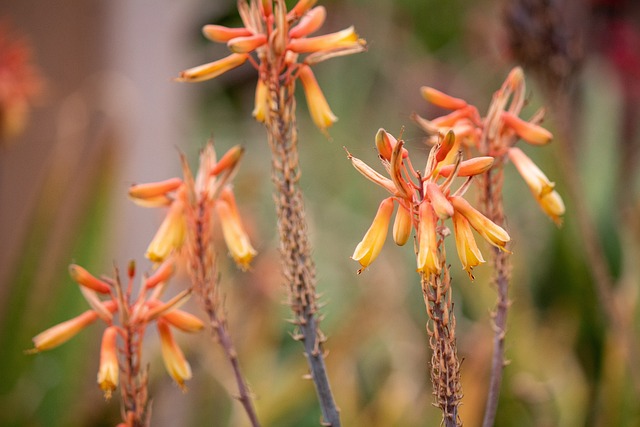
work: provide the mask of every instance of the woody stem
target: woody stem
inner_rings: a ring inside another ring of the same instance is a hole
[[[307,360],[321,408],[324,426],[340,427],[340,417],[331,390],[324,360],[322,345],[324,338],[318,326],[315,264],[311,257],[311,247],[309,242],[302,193],[299,187],[300,173],[297,146],[297,133],[295,115],[294,82],[281,83],[279,72],[274,68],[268,78],[269,92],[269,112],[266,122],[270,147],[272,151],[272,178],[275,188],[275,196],[280,242],[280,251],[288,294],[288,302],[294,314],[294,321],[298,331],[294,336],[303,343]]]

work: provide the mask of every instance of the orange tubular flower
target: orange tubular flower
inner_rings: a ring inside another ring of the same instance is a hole
[[[461,261],[463,268],[468,274],[471,280],[474,279],[472,272],[473,267],[485,262],[478,248],[470,226],[468,221],[462,214],[455,212],[452,218],[453,219],[456,245],[459,258]]]
[[[302,83],[311,117],[316,126],[320,129],[323,130],[333,125],[333,123],[337,121],[337,117],[332,112],[324,95],[313,74],[310,67],[304,65],[300,67],[299,76]]]
[[[240,37],[252,36],[252,32],[244,28],[231,28],[218,25],[205,25],[202,30],[204,36],[210,40],[215,42],[224,43],[228,42],[233,39]]]
[[[104,392],[106,400],[109,400],[111,396],[112,391],[115,390],[118,384],[119,370],[117,343],[117,339],[118,331],[116,326],[110,326],[104,331],[102,341],[100,356],[100,365],[97,380],[100,387]]]
[[[297,53],[305,53],[323,51],[347,48],[357,46],[364,43],[358,36],[353,26],[341,31],[316,37],[307,38],[293,39],[289,42],[288,49]]]
[[[186,224],[184,216],[184,201],[179,199],[173,202],[165,219],[158,230],[152,241],[149,245],[146,252],[146,257],[155,262],[163,262],[172,252],[180,249],[184,241],[186,230]]]
[[[372,224],[366,233],[362,241],[357,246],[351,258],[359,262],[362,267],[358,272],[359,274],[374,261],[379,254],[385,242],[394,205],[393,198],[386,198],[381,203]]]
[[[419,211],[418,246],[417,265],[417,271],[429,274],[438,274],[441,269],[441,263],[439,259],[437,250],[438,246],[436,230],[436,217],[431,204],[426,201],[420,204]]]
[[[162,357],[167,371],[182,390],[186,389],[184,382],[192,378],[192,373],[191,368],[183,353],[175,341],[169,326],[164,320],[158,318],[157,325],[160,337]]]
[[[226,188],[221,194],[221,198],[216,204],[216,210],[220,219],[225,241],[231,255],[239,267],[244,270],[248,269],[251,261],[257,253],[250,243],[249,238],[242,225],[233,194],[230,189]]]
[[[180,73],[180,76],[176,80],[180,82],[199,82],[209,80],[217,77],[232,69],[233,69],[243,64],[247,61],[248,57],[247,53],[234,53],[224,58],[207,64],[188,69]]]
[[[453,97],[431,87],[423,86],[421,89],[421,93],[424,99],[429,102],[439,107],[451,110],[456,110],[461,109],[467,106],[467,102],[461,99]]]
[[[522,152],[519,148],[514,147],[509,150],[509,158],[513,163],[529,187],[536,198],[539,199],[553,191],[554,183],[550,182],[546,176],[535,164],[531,159]]]
[[[97,292],[103,294],[107,294],[110,292],[110,288],[108,284],[103,281],[98,279],[92,275],[85,269],[72,263],[69,267],[69,271],[71,278],[75,281],[80,285]]]
[[[486,241],[504,251],[508,252],[506,249],[506,245],[510,240],[508,233],[502,228],[491,221],[470,205],[466,200],[461,197],[451,197],[450,200],[455,210],[464,216],[468,220],[470,224]]]
[[[238,10],[244,24],[243,28],[232,28],[216,25],[208,25],[203,28],[204,36],[215,42],[226,43],[232,54],[226,58],[183,71],[177,81],[186,82],[197,82],[214,78],[242,64],[251,58],[250,62],[259,72],[260,77],[256,89],[256,100],[253,115],[259,123],[267,119],[267,105],[268,92],[261,79],[265,78],[265,69],[277,68],[284,84],[289,84],[294,79],[300,77],[304,88],[313,122],[323,133],[337,120],[308,66],[336,57],[362,52],[366,49],[366,42],[358,36],[354,28],[350,27],[338,32],[312,37],[307,37],[320,29],[326,20],[326,10],[323,6],[314,7],[316,0],[301,0],[288,12],[284,1],[255,0],[247,1],[243,0],[238,2]]]
[[[312,9],[301,18],[298,24],[290,29],[289,36],[293,38],[298,38],[306,36],[313,33],[322,27],[326,18],[326,10],[323,6],[319,6]]]
[[[239,54],[243,54],[251,52],[258,48],[266,43],[266,36],[262,34],[248,36],[235,38],[228,41],[227,45],[232,52]]]
[[[64,343],[73,337],[83,329],[94,322],[98,319],[98,315],[94,310],[89,310],[74,318],[61,323],[50,328],[37,335],[33,338],[34,348],[35,352],[53,349],[54,348]]]

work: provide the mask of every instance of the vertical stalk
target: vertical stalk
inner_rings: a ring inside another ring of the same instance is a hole
[[[269,111],[266,121],[269,143],[272,153],[272,178],[275,188],[275,198],[279,231],[281,256],[288,293],[288,302],[294,314],[294,322],[298,330],[294,337],[302,342],[322,412],[323,425],[337,427],[341,426],[339,414],[331,390],[327,374],[322,347],[324,337],[318,326],[315,264],[312,259],[303,202],[303,196],[299,186],[300,173],[297,146],[297,134],[295,113],[294,80],[289,78],[283,84],[280,78],[279,70],[272,66],[267,72],[267,82],[269,90]]]
[[[242,373],[236,351],[230,336],[224,314],[221,310],[218,281],[218,275],[215,263],[215,255],[211,243],[210,225],[209,218],[211,202],[206,198],[198,202],[196,214],[194,220],[196,224],[191,224],[190,231],[194,233],[190,238],[192,242],[189,246],[190,252],[190,273],[193,287],[204,310],[208,317],[212,335],[216,336],[233,370],[238,392],[238,399],[241,403],[250,421],[252,427],[261,427],[246,383]]]
[[[508,258],[509,254],[497,248],[492,248],[493,282],[497,292],[497,302],[492,315],[494,326],[493,351],[487,399],[482,427],[490,427],[494,425],[496,416],[505,362],[504,358],[507,315],[510,304],[508,293],[510,276],[510,262]],[[483,184],[481,200],[481,207],[487,217],[499,226],[504,227],[504,216],[502,196],[503,176],[502,161],[496,158],[496,165],[483,176]]]
[[[457,411],[462,398],[462,392],[460,380],[460,364],[457,353],[455,333],[456,320],[453,311],[451,292],[451,283],[449,269],[445,266],[441,274],[421,274],[421,281],[423,296],[429,320],[427,327],[429,338],[429,344],[432,351],[431,366],[431,377],[436,404],[443,411],[443,423],[445,427],[455,427],[463,425]]]
[[[123,368],[124,380],[121,387],[122,401],[122,416],[127,425],[131,427],[148,427],[150,424],[150,411],[147,404],[148,400],[147,381],[146,371],[141,372],[140,365],[140,334],[136,329],[127,323],[123,327],[123,332],[122,337],[124,341],[124,348],[121,350],[125,358],[125,362]]]

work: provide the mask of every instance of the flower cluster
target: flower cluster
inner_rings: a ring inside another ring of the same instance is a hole
[[[233,192],[228,182],[233,177],[244,150],[237,146],[233,147],[218,160],[212,145],[208,144],[201,154],[199,171],[194,178],[183,156],[183,178],[174,178],[159,182],[130,186],[129,197],[139,205],[147,207],[169,206],[168,213],[148,247],[146,257],[155,262],[161,262],[173,253],[181,251],[189,230],[194,230],[196,218],[200,216],[199,209],[215,211],[221,224],[224,239],[232,257],[241,268],[246,269],[256,253],[250,242],[240,219]],[[204,217],[208,220],[214,212],[205,212]]]
[[[510,238],[506,231],[491,221],[470,205],[463,197],[473,177],[486,171],[492,166],[493,157],[478,157],[463,161],[460,153],[455,148],[457,139],[453,132],[448,132],[431,150],[423,173],[415,170],[402,140],[398,140],[381,128],[376,135],[376,147],[381,161],[389,177],[384,176],[350,154],[348,156],[355,168],[367,178],[387,190],[392,195],[382,201],[372,225],[356,248],[352,258],[360,263],[362,270],[372,263],[379,253],[385,241],[395,204],[398,208],[393,225],[393,239],[397,245],[405,245],[414,229],[417,235],[417,271],[427,274],[438,274],[443,267],[444,262],[438,249],[438,222],[452,217],[454,228],[457,251],[463,267],[472,278],[472,268],[484,262],[474,237],[472,228],[492,245],[504,250]],[[452,192],[451,187],[456,177],[466,178],[464,182],[457,190]]]
[[[238,28],[230,28],[218,25],[206,25],[203,29],[204,36],[215,42],[226,43],[232,54],[219,60],[183,71],[177,81],[197,82],[214,78],[247,62],[253,64],[260,74],[255,94],[255,107],[252,115],[261,123],[267,120],[268,112],[269,80],[267,68],[274,68],[283,79],[294,79],[298,77],[302,83],[311,117],[318,128],[324,131],[337,120],[330,108],[315,78],[310,66],[330,58],[361,52],[365,49],[365,41],[359,38],[353,27],[333,33],[314,37],[307,37],[320,29],[326,19],[326,9],[322,6],[313,7],[317,0],[301,0],[288,12],[284,0],[253,0],[249,1],[239,0],[238,8],[244,27]]]
[[[195,316],[177,308],[189,297],[190,293],[185,290],[166,302],[160,300],[167,281],[174,273],[174,264],[172,260],[166,260],[154,273],[143,280],[136,298],[131,298],[135,269],[132,264],[129,270],[129,284],[125,290],[121,285],[119,279],[97,278],[82,267],[74,264],[70,265],[69,270],[71,277],[79,286],[81,291],[91,308],[78,316],[48,329],[33,338],[34,348],[31,352],[38,352],[54,348],[69,340],[82,330],[100,318],[107,326],[103,334],[98,375],[98,383],[108,399],[119,384],[119,372],[125,370],[121,364],[117,342],[119,335],[124,343],[142,339],[145,329],[155,320],[160,336],[163,359],[168,372],[180,387],[184,388],[184,382],[191,378],[191,367],[173,338],[172,327],[187,332],[197,332],[204,327],[203,322]],[[124,344],[120,351],[127,360],[140,360],[140,354],[129,354],[133,348]],[[140,346],[136,345],[135,351],[140,352]]]
[[[29,113],[30,105],[42,90],[43,83],[38,71],[32,62],[32,52],[27,43],[22,39],[13,37],[6,23],[0,23],[0,140],[19,134],[25,127]]]
[[[516,67],[510,73],[502,86],[494,95],[486,116],[481,118],[476,107],[461,99],[453,97],[430,87],[422,87],[421,91],[424,98],[432,104],[453,111],[448,114],[428,121],[415,113],[412,117],[418,125],[429,134],[431,143],[437,143],[440,137],[450,131],[454,131],[456,138],[453,153],[461,148],[468,149],[474,148],[482,155],[498,158],[508,158],[515,166],[527,184],[542,209],[556,224],[561,225],[565,207],[561,197],[554,189],[554,185],[526,154],[514,145],[520,139],[532,145],[544,145],[552,141],[552,134],[539,125],[544,116],[544,110],[539,110],[528,122],[519,117],[525,101],[525,87],[524,76],[521,68]]]

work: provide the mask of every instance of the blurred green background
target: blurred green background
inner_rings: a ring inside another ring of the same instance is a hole
[[[46,84],[22,135],[1,145],[0,162],[0,426],[111,426],[119,421],[119,398],[105,403],[96,382],[101,325],[92,326],[64,346],[36,356],[23,355],[35,334],[86,309],[86,304],[67,274],[67,265],[74,261],[101,275],[135,258],[142,272],[151,268],[141,257],[163,213],[136,207],[125,198],[130,183],[165,179],[179,174],[178,149],[195,162],[198,151],[212,134],[219,153],[240,142],[247,150],[235,182],[236,197],[258,253],[252,272],[238,273],[226,257],[219,258],[230,326],[263,426],[317,426],[320,416],[300,344],[291,340],[279,267],[268,148],[263,128],[251,119],[256,72],[247,65],[206,84],[182,85],[170,81],[182,69],[222,57],[227,48],[207,42],[199,32],[204,23],[239,25],[235,1],[70,0],[62,3],[29,0],[0,3],[0,19],[27,40]],[[343,149],[377,167],[373,138],[379,127],[404,135],[414,160],[428,151],[421,132],[408,118],[413,110],[428,118],[438,113],[420,98],[419,87],[427,84],[474,103],[482,114],[515,61],[509,51],[509,35],[502,22],[506,1],[422,0],[323,0],[329,14],[323,33],[353,25],[368,42],[368,52],[319,64],[314,71],[338,120],[328,141],[310,122],[302,96],[298,103],[302,180],[321,293],[324,301],[322,329],[328,336],[328,371],[345,426],[440,426],[441,414],[431,403],[425,311],[411,250],[388,243],[377,261],[360,276],[350,256],[367,229],[384,192],[361,177],[348,162]],[[620,341],[610,329],[596,296],[572,199],[566,197],[565,225],[560,230],[542,214],[515,169],[506,168],[506,215],[513,242],[513,275],[506,350],[508,358],[496,426],[640,426],[639,390],[633,387]],[[638,146],[639,66],[640,26],[634,1],[560,1],[584,46],[583,59],[575,83],[580,92],[572,108],[577,116],[574,137],[582,193],[615,282],[615,298],[637,337],[640,236],[637,174],[634,159]],[[155,333],[149,333],[144,358],[150,365],[153,426],[248,426],[237,401],[232,374],[219,348],[203,336],[178,336],[195,372],[184,395],[164,372]],[[466,426],[480,426],[485,402],[492,335],[490,313],[495,301],[488,266],[476,268],[476,281],[471,283],[455,258],[451,257],[464,397],[461,415]],[[565,196],[559,137],[547,148],[524,147]],[[528,115],[546,103],[542,89],[528,77]],[[187,285],[183,275],[174,280],[173,293]],[[555,132],[553,110],[544,125]]]

